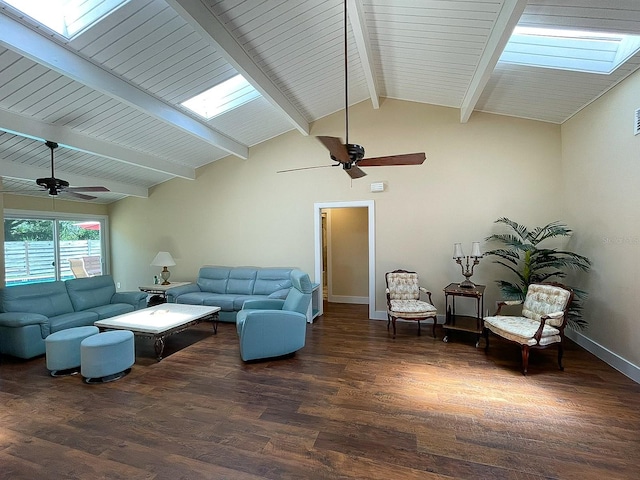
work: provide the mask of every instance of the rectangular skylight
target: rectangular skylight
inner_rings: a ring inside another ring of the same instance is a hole
[[[1,0],[41,24],[47,27],[68,39],[70,39],[106,16],[130,0]]]
[[[182,105],[202,117],[208,120],[216,116],[238,107],[260,97],[260,93],[252,87],[246,79],[239,74],[223,82],[200,94],[182,103]]]
[[[536,28],[517,26],[515,29],[500,58],[500,62],[547,68],[604,74],[609,74],[640,50],[640,36],[636,36],[586,31]]]

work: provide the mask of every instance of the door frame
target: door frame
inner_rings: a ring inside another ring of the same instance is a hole
[[[368,240],[369,256],[368,260],[369,298],[369,319],[375,318],[375,256],[375,205],[373,200],[365,200],[363,201],[335,202],[330,202],[314,203],[314,261],[315,267],[314,271],[315,281],[320,283],[320,298],[323,298],[322,271],[322,236],[321,217],[323,209],[363,207],[368,208]]]

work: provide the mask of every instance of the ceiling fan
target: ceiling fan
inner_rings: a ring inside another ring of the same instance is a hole
[[[365,151],[363,146],[349,143],[348,89],[347,26],[347,0],[344,0],[344,63],[345,85],[345,143],[339,137],[321,136],[316,137],[329,151],[331,159],[339,163],[330,166],[342,166],[343,170],[353,179],[364,177],[366,173],[359,167],[405,165],[418,165],[423,163],[426,158],[425,152],[370,158],[364,158]],[[325,166],[305,167],[280,171],[277,173],[315,168],[320,168]]]
[[[69,182],[55,177],[54,170],[54,150],[58,148],[58,144],[52,141],[46,140],[45,145],[51,149],[51,177],[37,178],[35,183],[52,196],[56,196],[60,194],[66,194],[85,200],[91,200],[97,198],[97,197],[80,193],[81,192],[109,192],[108,188],[101,186],[75,187],[71,187]]]

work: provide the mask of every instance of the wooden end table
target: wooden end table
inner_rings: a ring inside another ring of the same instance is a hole
[[[448,342],[448,332],[453,330],[475,333],[477,337],[475,346],[478,347],[483,330],[483,323],[482,312],[484,309],[484,296],[485,285],[476,285],[472,288],[464,287],[460,287],[458,283],[452,283],[444,288],[446,311],[446,319],[443,327],[445,331],[444,342]],[[456,315],[456,297],[476,298],[476,316]]]

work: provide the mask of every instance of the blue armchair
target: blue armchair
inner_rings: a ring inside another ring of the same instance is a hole
[[[240,344],[241,359],[245,361],[282,356],[292,353],[304,347],[306,331],[306,312],[311,301],[312,285],[308,275],[300,270],[294,269],[290,274],[292,286],[285,300],[279,299],[247,300],[238,314],[236,323]]]

